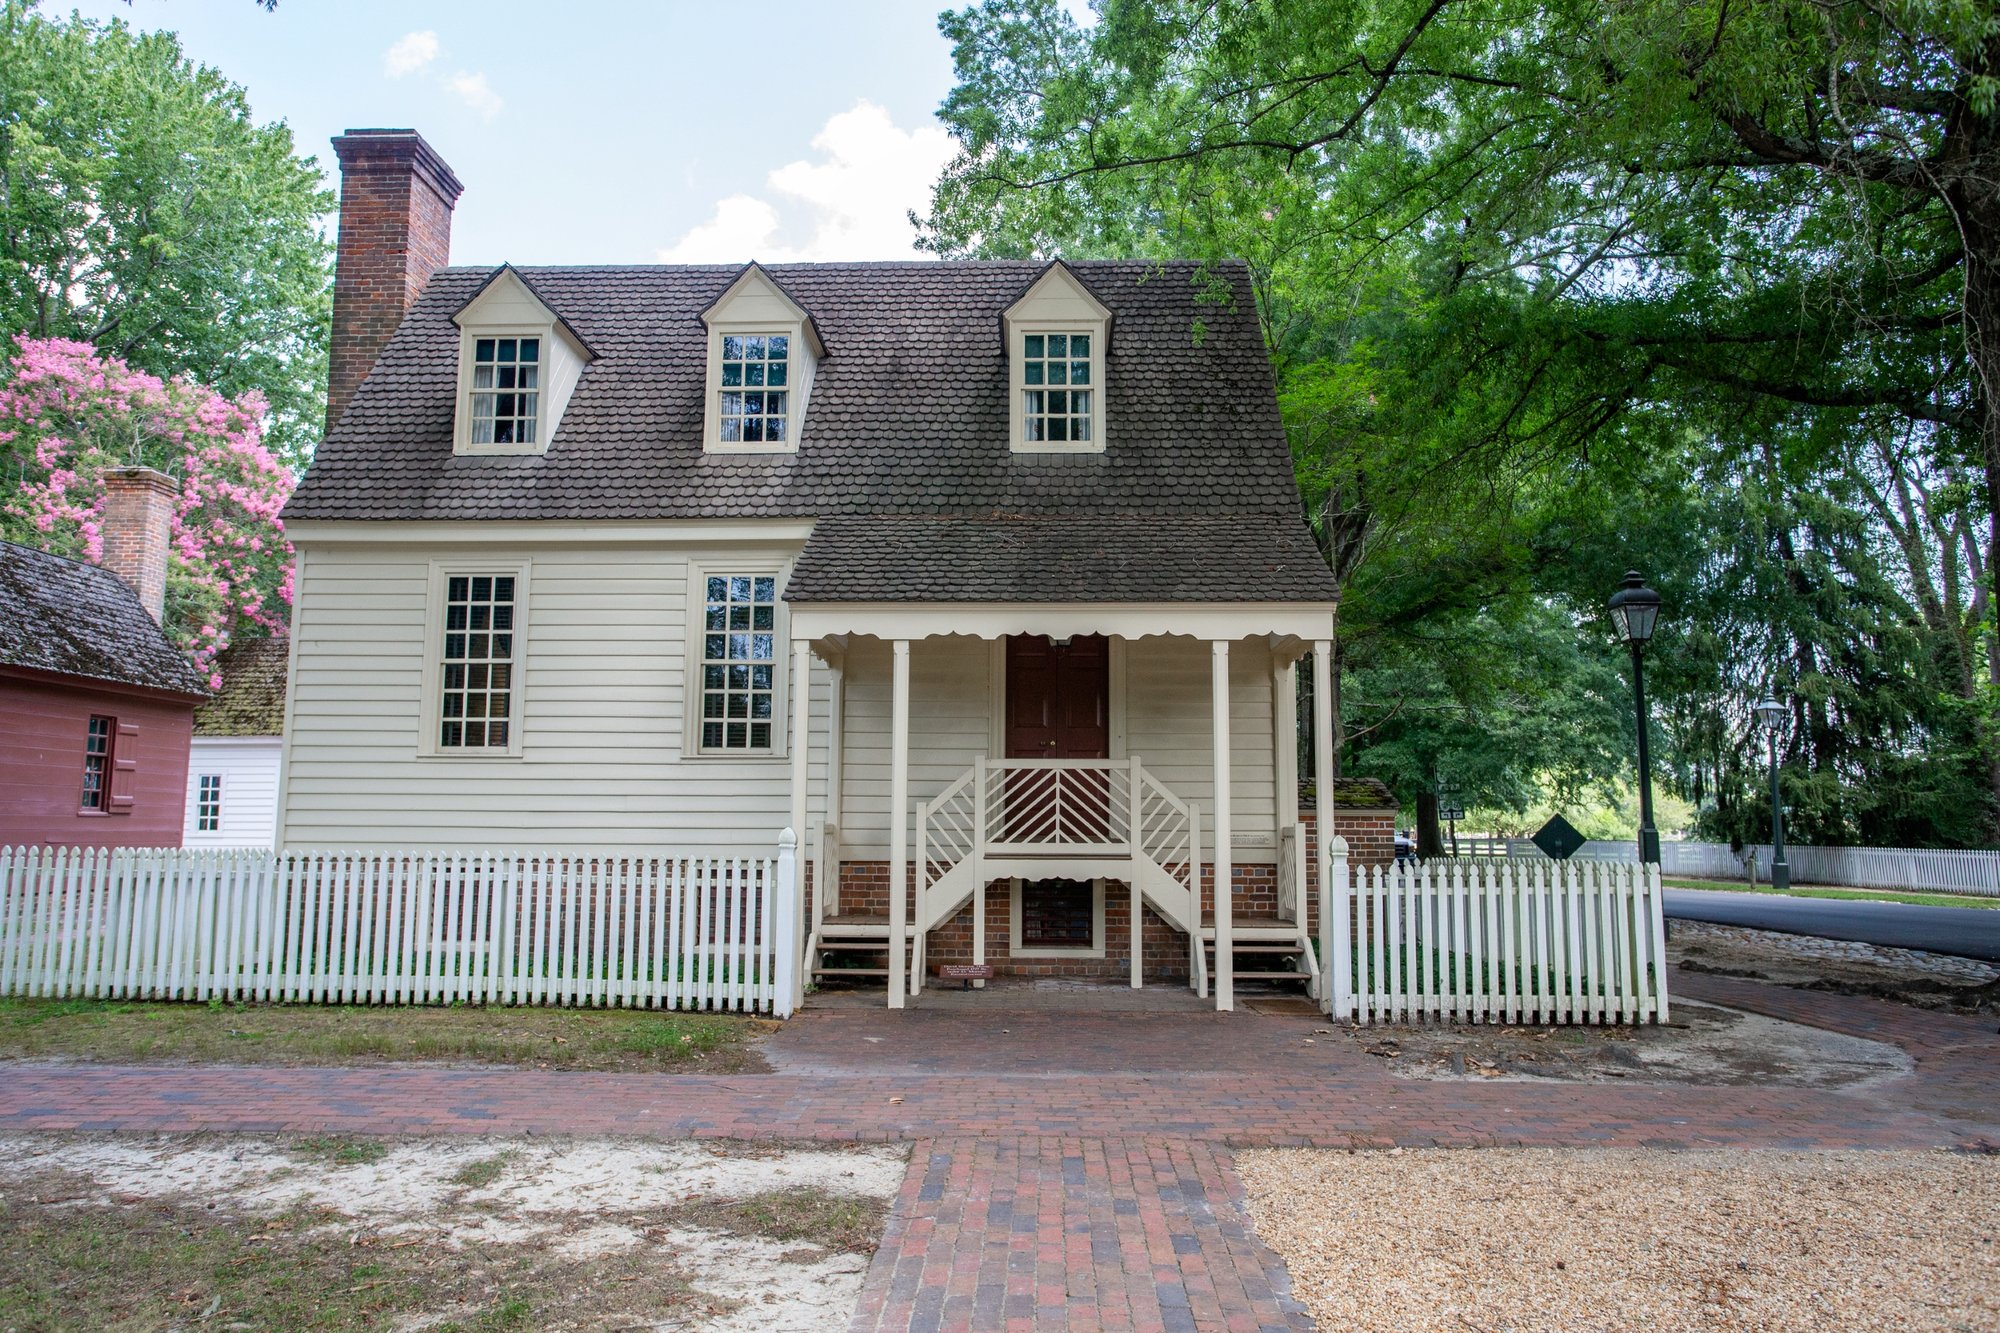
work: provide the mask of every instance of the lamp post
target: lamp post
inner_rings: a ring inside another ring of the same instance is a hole
[[[1646,586],[1638,571],[1629,571],[1622,585],[1608,600],[1607,607],[1619,636],[1631,651],[1636,706],[1640,808],[1638,851],[1641,864],[1658,864],[1660,860],[1659,836],[1654,825],[1650,772],[1647,710],[1643,679],[1643,648],[1654,632],[1661,605],[1660,594]]]
[[[1789,867],[1786,859],[1783,832],[1783,812],[1778,758],[1777,741],[1787,715],[1787,708],[1775,698],[1767,696],[1754,707],[1768,734],[1771,778],[1773,857],[1769,876],[1771,889],[1782,891],[1789,888]]]

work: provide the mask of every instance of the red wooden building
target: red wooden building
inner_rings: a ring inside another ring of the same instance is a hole
[[[202,677],[159,627],[164,601],[167,526],[175,489],[160,473],[134,469],[114,475],[105,511],[105,569],[0,541],[0,846],[45,845],[178,847],[181,842],[193,709],[206,696]]]

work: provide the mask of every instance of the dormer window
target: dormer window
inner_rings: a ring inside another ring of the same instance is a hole
[[[827,354],[811,317],[761,265],[748,264],[700,315],[708,330],[707,380],[704,413],[704,451],[711,453],[791,452],[798,449],[817,362]]]
[[[721,335],[720,391],[718,405],[718,441],[723,444],[786,444],[788,440],[790,349],[791,335],[782,333]]]
[[[535,445],[540,388],[540,339],[535,337],[474,338],[471,441],[475,445],[511,444]]]
[[[1093,438],[1092,423],[1093,377],[1091,354],[1092,336],[1087,333],[1038,332],[1025,334],[1021,359],[1023,443],[1089,443]]]
[[[454,452],[461,455],[532,455],[546,452],[560,427],[562,416],[594,352],[520,272],[505,264],[491,274],[453,315],[461,337]]]
[[[1066,264],[1058,261],[1048,265],[1003,313],[1002,324],[1010,370],[1010,440],[1013,453],[1102,452],[1107,448],[1104,393],[1112,314]]]

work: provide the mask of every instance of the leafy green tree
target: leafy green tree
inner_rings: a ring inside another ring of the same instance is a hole
[[[1627,563],[1657,571],[1687,617],[1652,654],[1728,642],[1662,679],[1677,745],[1710,731],[1740,751],[1746,702],[1774,684],[1799,692],[1802,783],[1939,781],[1990,828],[2000,776],[1989,719],[1995,686],[1990,556],[2000,481],[1993,380],[2000,316],[1989,290],[2000,254],[2000,129],[1994,102],[2000,21],[1989,6],[1948,0],[1556,0],[1273,0],[1220,7],[1193,0],[1109,0],[1086,31],[1049,0],[991,0],[940,20],[955,44],[959,81],[942,112],[964,149],[940,182],[925,234],[941,253],[1239,253],[1252,262],[1308,503],[1342,589],[1343,688],[1366,692],[1342,717],[1375,709],[1374,661],[1422,660],[1437,627],[1532,594],[1591,618]],[[1701,488],[1748,488],[1763,520],[1711,511]],[[1756,574],[1733,582],[1711,563],[1717,537]],[[1847,799],[1827,831],[1880,830]],[[1971,763],[1925,764],[1947,737],[1977,752]],[[1845,732],[1866,701],[1881,708],[1881,724]],[[1676,754],[1688,782],[1707,770]],[[1645,521],[1654,505],[1681,525]]]
[[[287,126],[255,124],[243,91],[215,71],[189,62],[172,33],[138,34],[122,23],[46,17],[32,1],[0,0],[0,323],[7,331],[90,342],[104,353],[161,376],[187,375],[233,398],[254,391],[269,401],[272,444],[298,464],[319,434],[323,412],[331,295],[330,246],[317,224],[334,205],[312,160],[298,158]]]

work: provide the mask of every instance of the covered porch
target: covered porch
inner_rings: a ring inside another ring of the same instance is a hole
[[[1239,978],[1282,974],[1322,989],[1307,910],[1308,846],[1299,821],[1295,725],[1298,672],[1313,671],[1321,763],[1331,752],[1331,603],[1073,604],[806,603],[791,607],[792,679],[823,682],[791,696],[792,825],[800,829],[811,907],[800,915],[801,986],[819,972],[880,978],[890,1008],[921,994],[942,962],[1034,976],[1118,974],[1131,989],[1181,981],[1218,1010],[1234,1009]],[[836,954],[868,966],[828,968]]]

